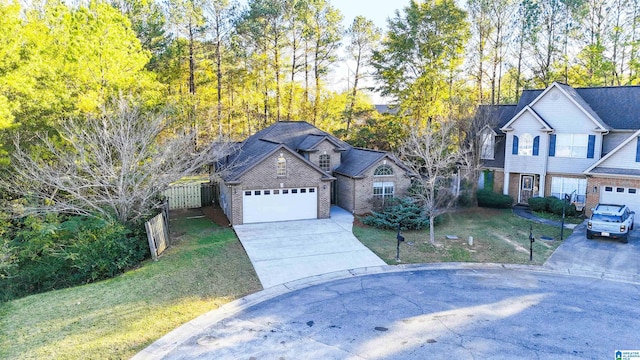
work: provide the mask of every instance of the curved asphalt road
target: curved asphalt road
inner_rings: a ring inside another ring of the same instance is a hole
[[[253,299],[240,300],[203,316],[171,333],[137,355],[136,358],[203,359],[523,359],[613,359],[615,350],[640,349],[640,285],[583,277],[560,275],[531,267],[491,265],[473,266],[460,265],[437,268],[407,266],[403,271],[382,267],[376,273],[345,278],[300,288],[295,291],[268,289]]]

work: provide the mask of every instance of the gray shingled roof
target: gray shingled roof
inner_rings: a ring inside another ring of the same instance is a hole
[[[611,174],[615,175],[636,176],[640,176],[640,169],[628,169],[601,167],[597,167],[593,169],[588,173],[599,174]]]
[[[496,123],[492,125],[493,130],[498,133],[502,132],[499,129],[503,126],[516,115],[516,111],[517,105],[513,104],[511,105],[480,105],[476,114],[476,117],[484,117],[486,116],[492,119],[496,119]]]
[[[640,129],[640,86],[599,87],[581,88],[573,88],[564,84],[558,84],[588,112],[597,119],[601,119],[603,123],[613,129]],[[536,90],[524,90],[517,106],[515,113],[520,111],[538,97],[544,90],[538,89]]]
[[[640,86],[621,86],[619,87],[581,88],[576,89],[577,93],[583,98],[608,126],[614,129],[640,129]]]
[[[300,150],[307,150],[318,144],[322,140],[326,139],[334,143],[339,149],[344,150],[341,160],[341,166],[335,171],[348,176],[358,176],[387,154],[386,152],[363,149],[357,149],[327,133],[318,129],[307,122],[297,121],[284,121],[275,123],[251,136],[241,143],[239,151],[228,157],[224,163],[229,164],[234,164],[229,172],[224,175],[224,181],[237,181],[245,172],[278,149],[284,147],[294,153]]]
[[[342,157],[340,166],[333,171],[335,172],[353,177],[360,176],[375,163],[379,161],[388,154],[385,152],[373,150],[357,148],[350,148]]]

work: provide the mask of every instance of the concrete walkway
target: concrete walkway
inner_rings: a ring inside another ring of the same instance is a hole
[[[331,209],[331,218],[327,219],[306,220],[239,225],[233,227],[235,231],[249,257],[264,288],[270,287],[299,279],[315,276],[327,273],[358,268],[385,265],[383,261],[356,239],[352,232],[353,216],[348,212],[334,205]]]
[[[535,215],[531,212],[530,208],[523,206],[519,206],[517,205],[512,208],[513,213],[519,216],[539,223],[550,226],[560,227],[563,224],[560,222],[541,218]],[[573,229],[578,225],[574,224],[570,224],[566,223],[565,222],[564,227],[568,229]]]

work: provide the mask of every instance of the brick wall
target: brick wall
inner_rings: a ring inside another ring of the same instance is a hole
[[[334,174],[337,180],[335,185],[337,193],[337,205],[342,208],[353,213],[354,209],[354,198],[355,180],[351,178],[338,174]]]
[[[362,214],[372,210],[373,186],[373,182],[394,182],[394,197],[400,197],[406,195],[406,192],[411,185],[411,181],[404,170],[397,166],[393,161],[387,160],[381,160],[366,172],[363,179],[357,179],[355,185],[355,203],[353,206],[353,211],[357,214]],[[389,176],[374,176],[375,169],[385,162],[393,168],[393,175]]]
[[[322,174],[317,170],[310,166],[296,155],[284,149],[283,149],[265,159],[242,176],[241,180],[241,184],[232,186],[230,191],[231,195],[232,213],[230,217],[231,222],[235,225],[243,223],[242,195],[244,190],[289,188],[304,187],[318,187],[318,218],[326,218],[330,217],[330,181],[321,181]],[[287,162],[287,175],[282,177],[277,176],[277,160],[282,153]]]
[[[336,146],[328,140],[324,140],[315,147],[318,151],[310,152],[309,155],[309,161],[319,166],[319,156],[325,154],[330,155],[331,161],[331,169],[334,169],[340,166],[341,162],[341,156],[340,152],[336,151],[335,152]]]
[[[518,202],[519,189],[520,185],[520,174],[518,173],[510,173],[509,176],[509,185],[508,194],[512,196],[514,200],[514,204]]]
[[[503,193],[504,185],[504,172],[502,171],[494,171],[494,178],[493,191],[497,193],[501,194]]]

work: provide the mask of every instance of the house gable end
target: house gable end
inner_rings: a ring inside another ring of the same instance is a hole
[[[596,174],[609,173],[615,174],[621,171],[617,170],[639,170],[640,168],[640,145],[640,129],[630,136],[618,146],[587,169],[584,173],[588,175]]]
[[[537,122],[540,126],[538,131],[547,132],[552,132],[554,129],[543,119],[529,106],[525,106],[522,110],[511,119],[505,126],[500,129],[504,132],[509,132],[513,131],[518,122],[529,122],[533,120]]]
[[[548,122],[558,133],[600,133],[605,132],[609,129],[602,120],[578,94],[574,89],[564,85],[557,85],[551,87],[535,100],[530,106]]]

